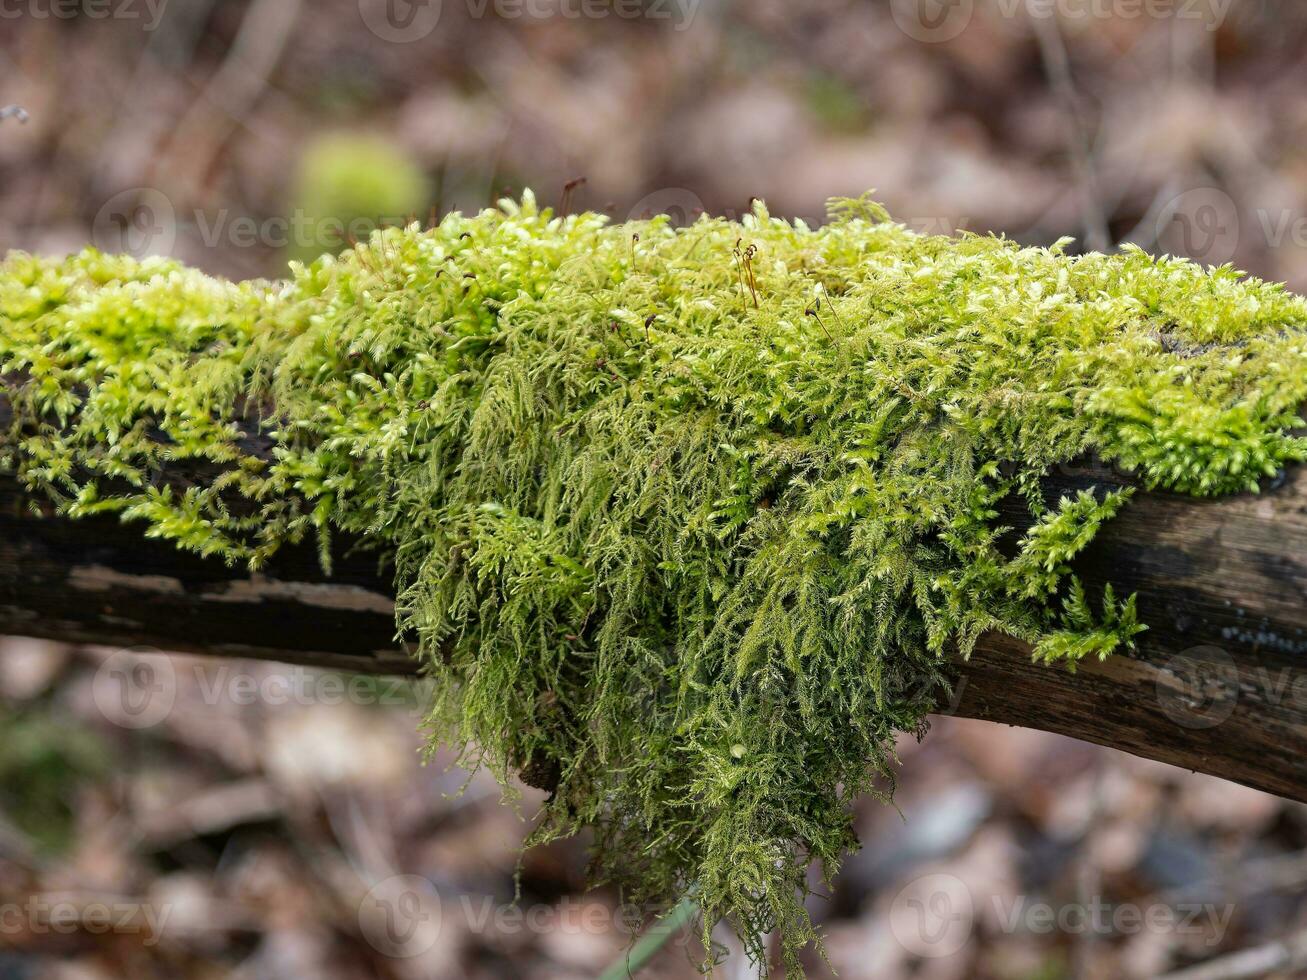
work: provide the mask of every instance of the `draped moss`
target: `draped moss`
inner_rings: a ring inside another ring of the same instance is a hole
[[[535,840],[594,830],[594,879],[620,881],[633,901],[666,902],[693,889],[709,924],[729,916],[756,956],[762,934],[779,931],[790,967],[815,934],[802,907],[813,861],[830,871],[855,843],[848,804],[862,792],[889,793],[894,735],[923,730],[926,712],[947,683],[946,659],[992,629],[1029,640],[1038,659],[1070,664],[1127,647],[1142,629],[1130,597],[1087,593],[1067,567],[1130,494],[1104,488],[1046,502],[1040,477],[1086,453],[1136,472],[1139,484],[1210,496],[1243,491],[1307,455],[1296,408],[1307,399],[1307,303],[1273,284],[1138,251],[1077,256],[988,237],[921,236],[893,222],[870,200],[837,200],[822,228],[775,219],[760,205],[740,222],[706,217],[677,230],[663,218],[615,225],[592,213],[558,218],[527,195],[474,216],[449,215],[434,229],[386,229],[347,253],[297,268],[288,282],[227,283],[168,262],[85,253],[59,261],[12,253],[0,268],[0,362],[12,419],[0,438],[0,464],[71,516],[111,511],[184,548],[257,567],[286,542],[343,533],[372,544],[394,573],[398,626],[437,681],[431,733],[506,780],[516,771],[552,789]],[[167,480],[168,461],[201,460],[212,479],[190,487]],[[1021,531],[1000,527],[998,502],[1008,497],[1030,508]]]

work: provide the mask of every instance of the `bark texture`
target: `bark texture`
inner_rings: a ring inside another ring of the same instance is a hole
[[[1027,647],[1007,637],[987,635],[970,661],[960,663],[954,696],[940,711],[1065,734],[1307,802],[1307,467],[1299,467],[1261,494],[1206,502],[1159,493],[1138,494],[1077,564],[1088,586],[1112,582],[1124,593],[1138,591],[1141,619],[1150,625],[1136,653],[1083,664],[1077,673],[1031,664]],[[0,476],[0,633],[281,661],[370,673],[409,674],[417,669],[395,640],[389,577],[374,554],[341,544],[332,577],[323,576],[313,547],[287,548],[261,575],[186,554],[110,517],[67,521],[43,512],[15,481]],[[1100,467],[1060,471],[1046,482],[1050,494],[1126,480]]]

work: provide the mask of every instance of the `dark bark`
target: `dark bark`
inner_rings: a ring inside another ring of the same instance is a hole
[[[283,548],[261,574],[182,552],[171,543],[145,538],[142,524],[124,524],[109,515],[69,520],[52,517],[48,506],[33,514],[34,498],[12,479],[0,476],[0,634],[26,635],[77,642],[276,660],[366,673],[415,674],[418,665],[397,647],[391,591],[375,554],[336,548],[331,577],[324,575],[313,543]]]
[[[1077,566],[1092,592],[1110,579],[1122,593],[1138,591],[1141,617],[1150,625],[1138,652],[1082,665],[1078,672],[1032,664],[1026,647],[1006,637],[986,636],[970,661],[958,666],[957,698],[940,710],[1077,737],[1232,780],[1298,800],[1307,800],[1307,545],[1307,468],[1300,467],[1262,494],[1204,502],[1163,494],[1139,494],[1103,532]],[[371,673],[413,673],[416,665],[395,644],[389,580],[372,554],[341,550],[328,579],[310,546],[286,548],[260,576],[180,552],[168,543],[145,539],[142,527],[103,517],[73,521],[33,513],[33,499],[14,480],[0,477],[0,633],[277,660]],[[1116,479],[1105,473],[1066,471],[1049,479],[1050,494]]]

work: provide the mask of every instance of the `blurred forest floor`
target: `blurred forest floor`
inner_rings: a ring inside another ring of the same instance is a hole
[[[229,277],[284,276],[287,261],[344,245],[330,218],[374,224],[479,207],[530,185],[545,203],[626,216],[743,212],[760,196],[775,214],[821,220],[825,198],[875,189],[897,219],[926,232],[998,232],[1035,245],[1072,235],[1086,249],[1130,241],[1307,288],[1307,11],[1299,2],[1062,0],[1055,18],[1031,16],[1018,2],[958,0],[915,20],[913,2],[710,0],[679,6],[648,0],[642,16],[565,16],[577,5],[517,7],[445,0],[427,34],[397,44],[371,0],[173,0],[153,22],[146,0],[111,0],[115,16],[58,18],[35,0],[0,21],[0,104],[22,105],[29,118],[0,120],[0,247],[61,254],[84,245],[165,252]],[[576,978],[596,976],[628,943],[612,891],[585,892],[582,842],[527,851],[513,904],[519,849],[539,797],[525,787],[516,808],[503,805],[493,780],[421,761],[422,690],[374,682],[339,693],[338,678],[272,665],[166,660],[17,639],[0,641],[0,978]],[[1059,737],[943,717],[922,744],[904,739],[896,808],[865,799],[857,812],[863,846],[812,910],[826,934],[830,967],[813,958],[813,976],[998,980],[1142,978],[1307,931],[1307,807]],[[377,888],[406,874],[426,879],[425,891],[379,909],[440,925],[431,940],[397,950],[367,911]],[[1203,910],[1219,917],[1043,926],[1033,907]],[[112,696],[121,669],[165,678],[169,709],[146,726]],[[648,977],[692,977],[703,949],[681,936],[658,957]],[[943,896],[952,933],[924,937],[908,913]],[[96,929],[87,908],[133,913],[128,928]],[[56,930],[48,918],[61,908],[81,925]],[[947,905],[959,881],[971,905]],[[734,956],[718,974],[747,976]]]

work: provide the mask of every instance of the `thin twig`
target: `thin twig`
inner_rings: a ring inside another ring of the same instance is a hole
[[[1210,896],[1217,895],[1226,900],[1241,900],[1269,892],[1295,890],[1307,886],[1307,849],[1287,855],[1280,855],[1243,862],[1238,868],[1227,874],[1214,875],[1180,887],[1154,893],[1147,899],[1146,904],[1167,905],[1173,907],[1183,903],[1208,900]]]
[[[267,86],[271,75],[289,41],[303,5],[303,0],[256,0],[246,11],[239,30],[223,63],[208,81],[202,93],[175,128],[171,148],[175,157],[185,153],[187,157],[188,196],[204,179],[210,166],[233,131],[248,122],[248,116]]]
[[[1044,66],[1054,93],[1062,105],[1066,123],[1068,143],[1079,174],[1083,200],[1087,247],[1094,251],[1106,251],[1111,245],[1109,226],[1102,207],[1096,171],[1090,151],[1065,43],[1054,14],[1039,16],[1032,13],[1031,19],[1039,45]]]
[[[1296,971],[1307,969],[1307,930],[1283,940],[1217,958],[1206,963],[1161,976],[1157,980],[1255,980],[1276,974],[1289,975],[1302,975]]]
[[[1094,843],[1103,810],[1107,769],[1110,763],[1106,753],[1095,749],[1092,764],[1092,793],[1086,817],[1085,831],[1079,843],[1076,859],[1076,882],[1077,900],[1086,909],[1101,892],[1102,881],[1100,870],[1094,862]],[[1092,930],[1084,930],[1076,938],[1072,952],[1071,977],[1075,980],[1084,980],[1094,975],[1097,950],[1097,939]]]
[[[698,902],[690,895],[685,898],[667,915],[648,931],[628,952],[622,959],[609,966],[601,975],[600,980],[627,980],[651,961],[681,928],[693,920],[698,915]]]
[[[1151,250],[1157,243],[1159,229],[1165,227],[1175,213],[1175,200],[1180,192],[1180,185],[1173,176],[1167,180],[1159,190],[1138,224],[1120,240],[1120,244],[1134,244],[1146,250]]]

